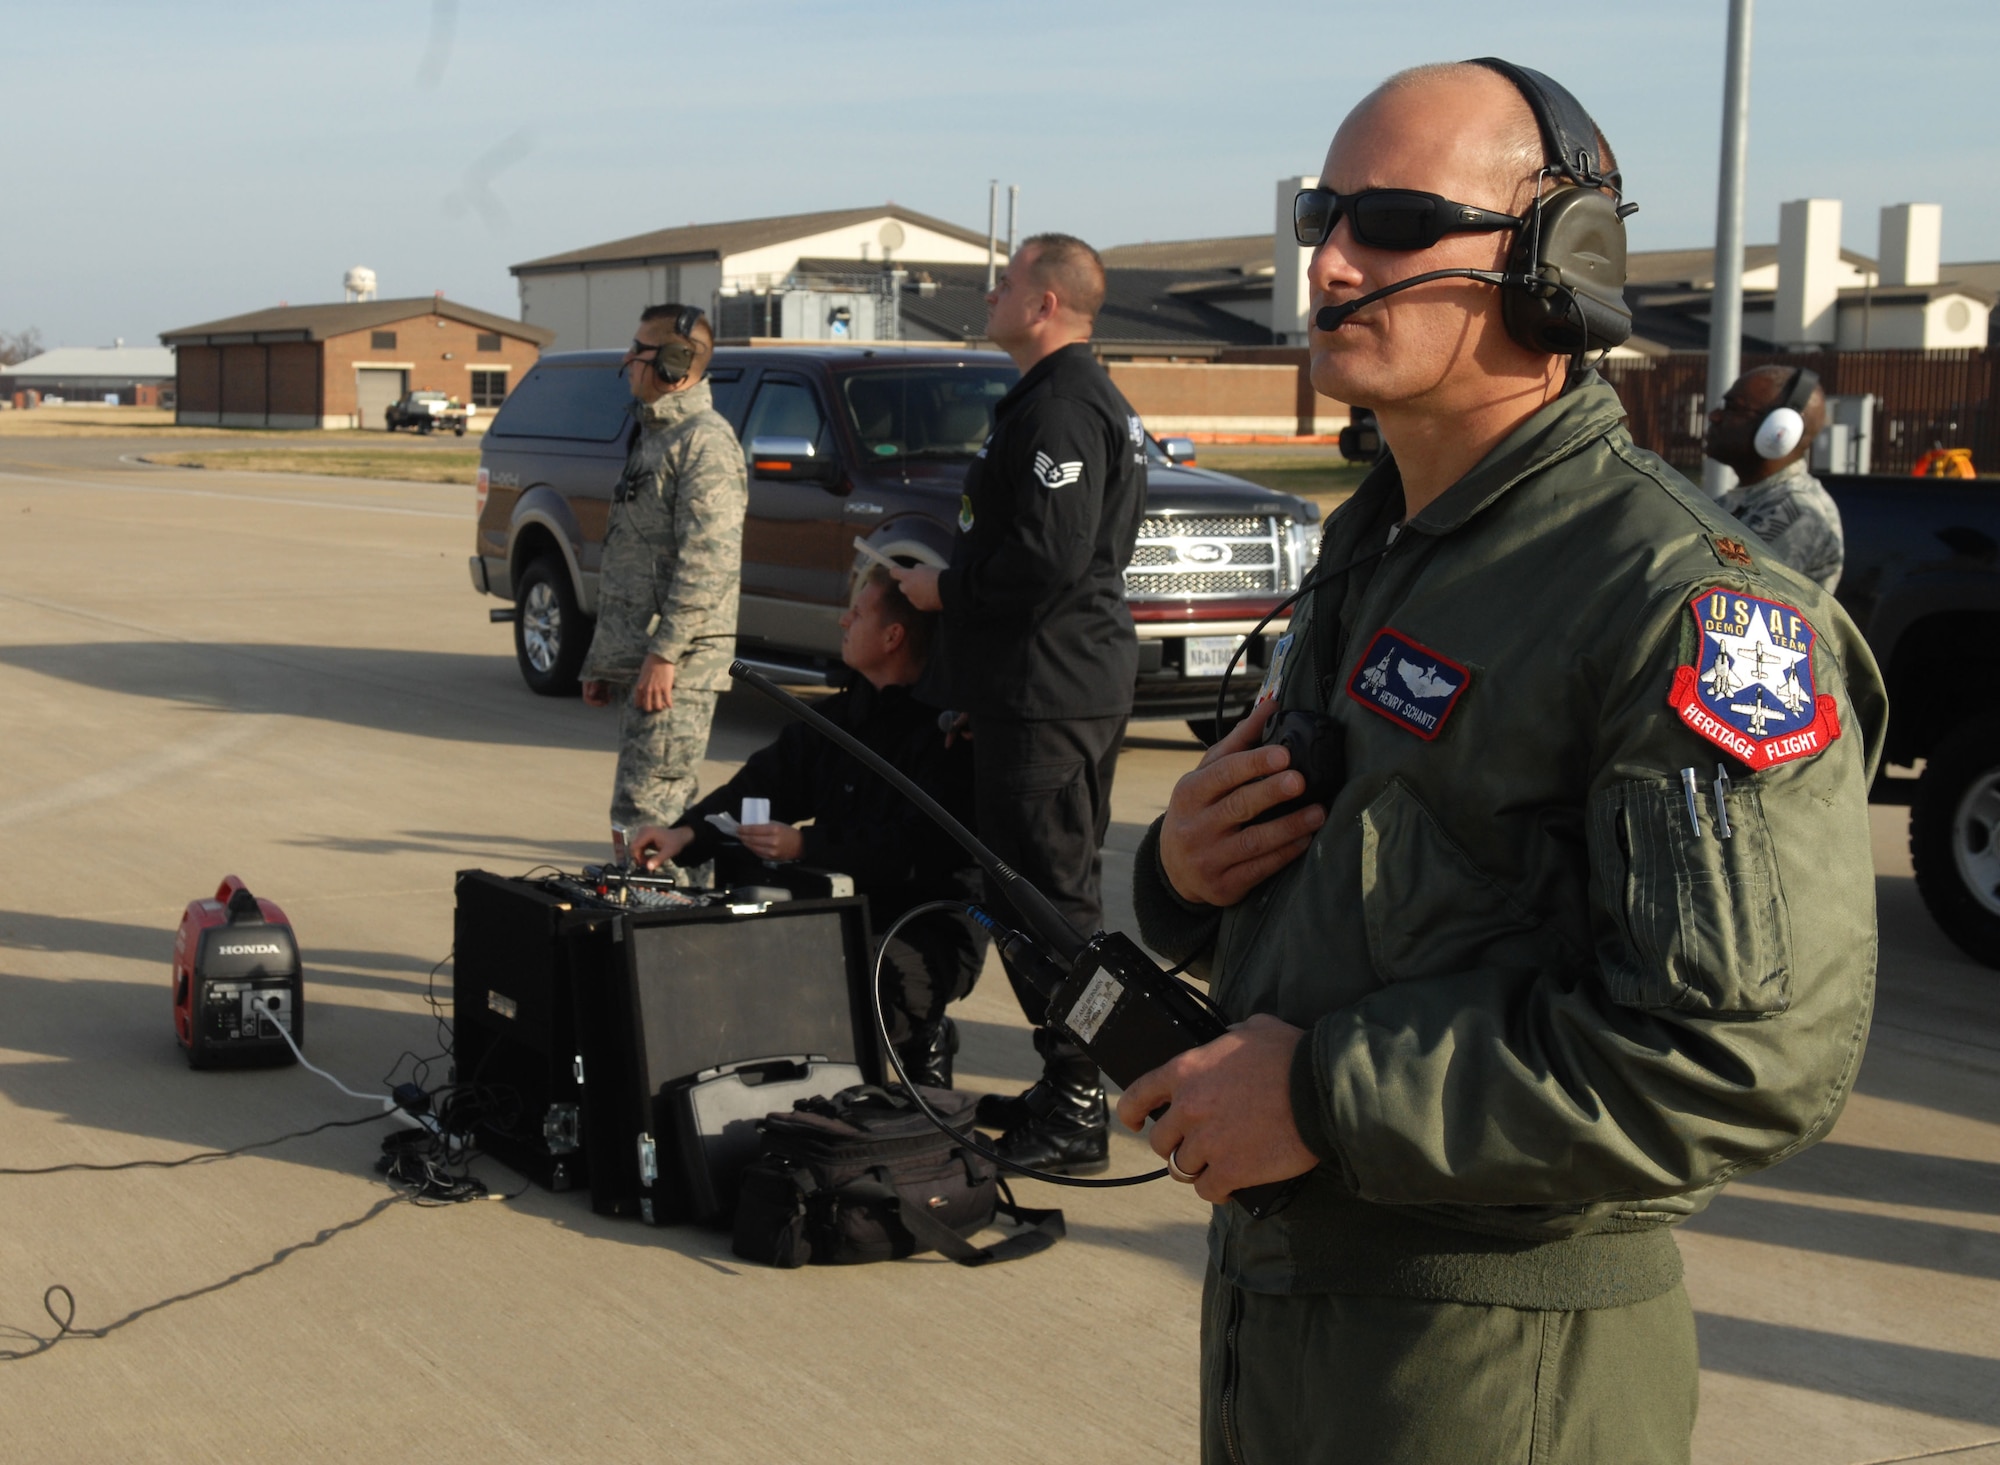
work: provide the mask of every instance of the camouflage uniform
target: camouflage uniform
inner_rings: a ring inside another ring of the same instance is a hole
[[[1831,497],[1800,459],[1764,480],[1734,488],[1721,499],[1721,506],[1767,545],[1775,557],[1830,592],[1836,589],[1844,564],[1844,540],[1839,511]]]
[[[596,632],[581,672],[583,679],[609,682],[621,707],[620,750],[610,816],[613,824],[672,824],[693,796],[718,692],[726,685],[737,621],[742,530],[747,503],[746,471],[740,446],[728,422],[715,412],[706,381],[633,409],[638,426],[609,518],[602,559]],[[648,652],[677,666],[670,709],[644,713],[631,704],[632,687]]]

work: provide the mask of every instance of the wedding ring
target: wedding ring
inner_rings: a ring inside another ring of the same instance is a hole
[[[1198,1171],[1191,1173],[1183,1171],[1177,1163],[1178,1151],[1178,1145],[1170,1154],[1166,1158],[1168,1171],[1173,1179],[1182,1183],[1194,1184],[1202,1172]]]

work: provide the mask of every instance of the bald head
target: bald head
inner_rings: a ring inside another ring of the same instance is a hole
[[[1439,118],[1478,118],[1478,124],[1467,139],[1478,155],[1481,170],[1493,190],[1494,207],[1519,214],[1534,199],[1539,173],[1547,163],[1547,147],[1530,105],[1512,81],[1486,66],[1464,61],[1424,64],[1391,75],[1357,105],[1349,120],[1358,117],[1389,97],[1406,98],[1432,109]],[[1615,171],[1618,163],[1600,130],[1595,137],[1605,173]]]

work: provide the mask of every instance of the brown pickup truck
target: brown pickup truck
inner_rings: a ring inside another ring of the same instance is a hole
[[[993,407],[1019,376],[1005,355],[963,349],[720,348],[709,371],[716,407],[739,433],[751,465],[737,653],[766,673],[794,685],[838,680],[839,618],[863,564],[853,541],[936,565],[949,557],[965,472],[991,430]],[[587,351],[545,356],[511,392],[483,438],[473,587],[514,603],[493,617],[514,622],[517,657],[528,686],[545,695],[571,695],[590,634],[610,492],[622,469],[629,397],[615,351]],[[1148,506],[1125,585],[1141,643],[1134,716],[1181,717],[1208,733],[1223,666],[1256,622],[1296,588],[1316,549],[1318,509],[1312,502],[1193,466],[1190,445],[1150,441]],[[1253,695],[1281,621],[1251,642],[1230,685],[1236,711]]]

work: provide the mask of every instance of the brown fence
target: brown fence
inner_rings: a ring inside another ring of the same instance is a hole
[[[1744,353],[1743,369],[1766,364],[1808,367],[1818,373],[1828,394],[1876,396],[1871,469],[1875,473],[1908,474],[1921,454],[1936,446],[1971,448],[1975,465],[1984,472],[2000,472],[2000,349],[1982,350]],[[1685,472],[1699,475],[1706,424],[1706,353],[1676,353],[1645,360],[1608,362],[1603,372],[1625,402],[1634,439]]]

